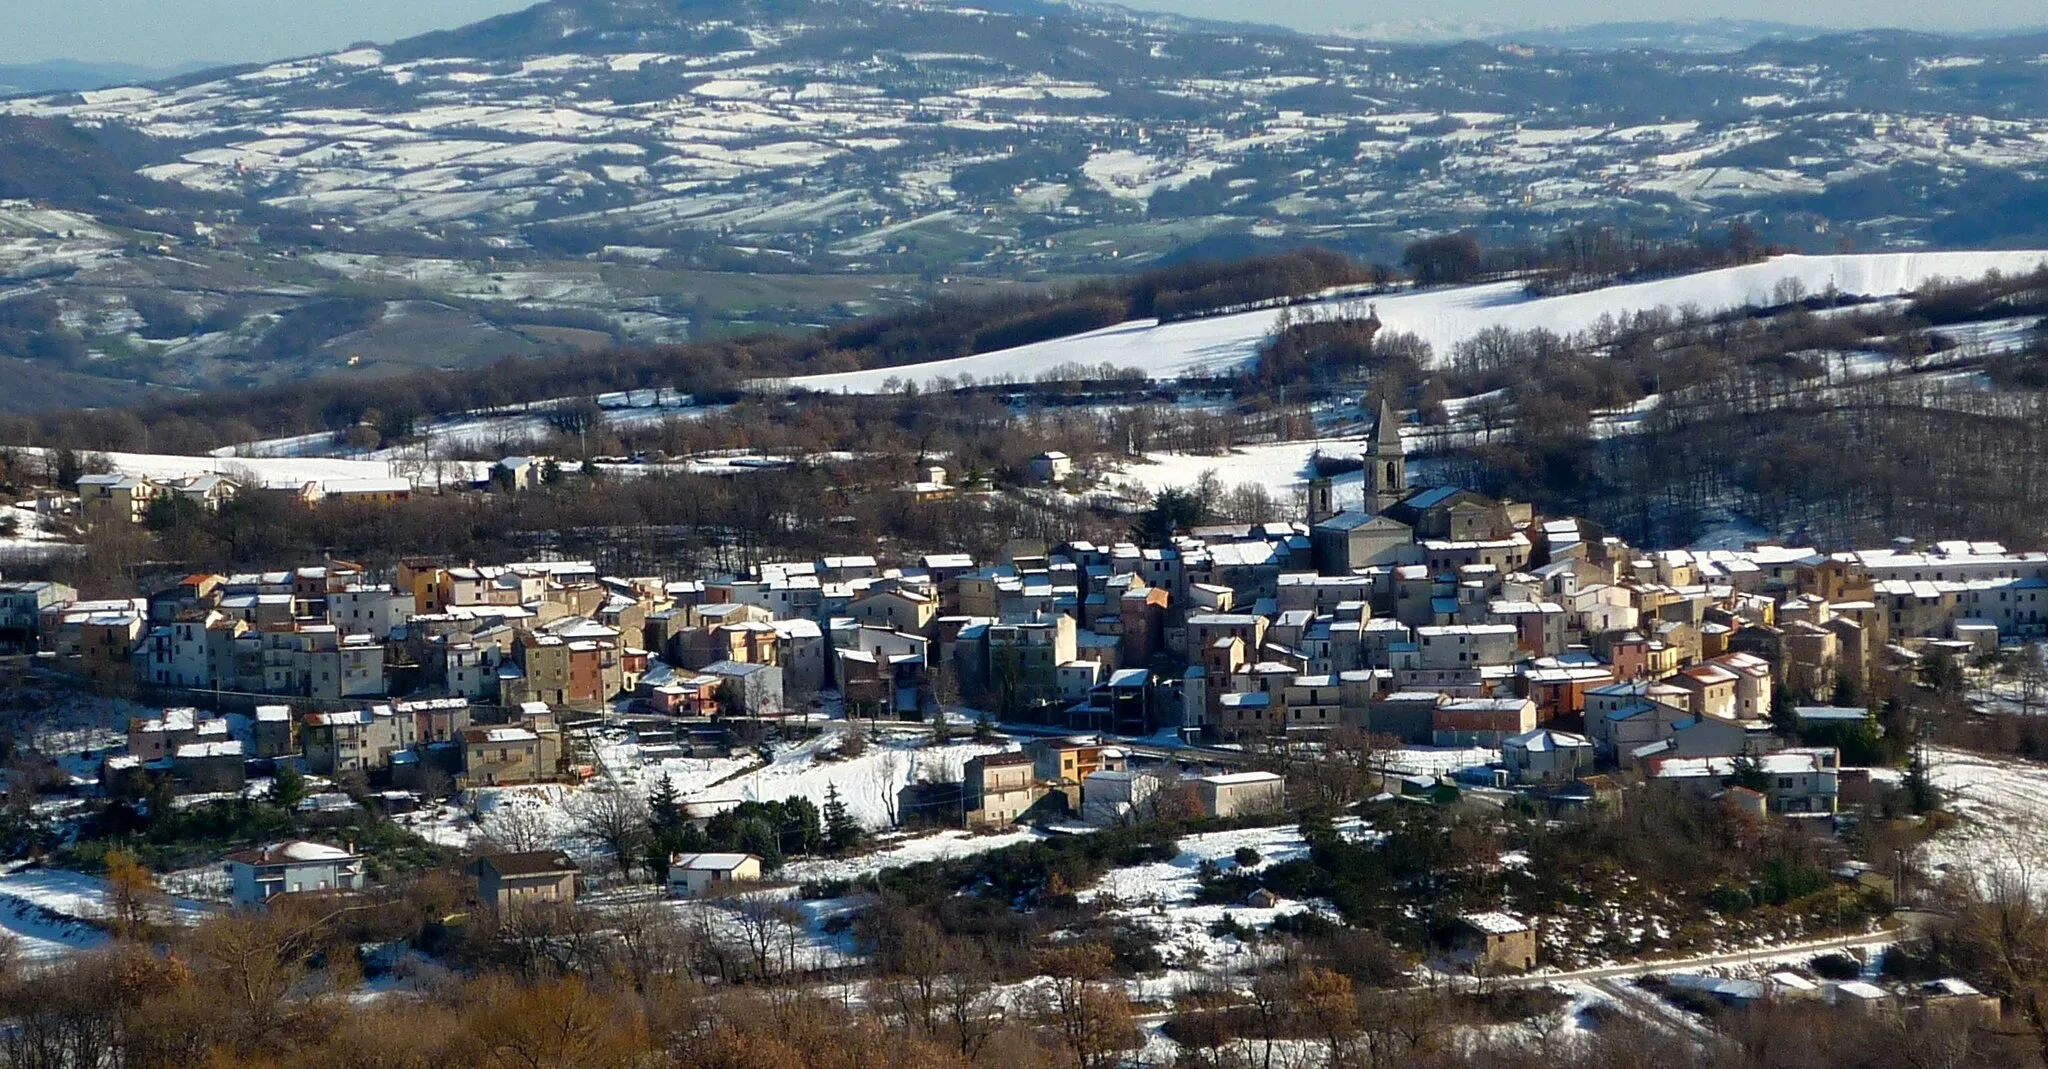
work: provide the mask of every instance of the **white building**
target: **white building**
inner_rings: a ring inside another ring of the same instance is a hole
[[[676,855],[671,858],[668,873],[668,886],[671,894],[680,897],[697,898],[734,884],[758,882],[762,879],[762,859],[755,855],[740,853],[699,853]]]
[[[415,599],[411,593],[394,591],[389,585],[351,585],[327,594],[328,620],[344,635],[371,635],[381,639],[388,638],[394,629],[405,625],[415,613]]]
[[[1277,810],[1285,807],[1284,778],[1275,773],[1256,771],[1200,777],[1192,782],[1206,815],[1226,818],[1248,813]]]
[[[235,904],[245,907],[261,905],[280,893],[363,889],[364,883],[363,858],[346,850],[301,840],[292,840],[228,855],[226,868],[231,880]]]

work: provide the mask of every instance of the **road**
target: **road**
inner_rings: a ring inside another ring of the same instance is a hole
[[[1662,1012],[1660,999],[1627,985],[1608,983],[1643,976],[1762,962],[1783,957],[1859,947],[1888,946],[1900,940],[1902,928],[1875,931],[1812,941],[1784,944],[1750,950],[1680,959],[1666,959],[1592,968],[1570,972],[1521,975],[1497,978],[1490,982],[1497,988],[1525,988],[1575,982],[1593,985],[1610,997],[1637,1004],[1638,1010],[1655,1010],[1676,1027],[1677,1018]],[[1159,1024],[1181,1011],[1171,1010],[1138,1015],[1135,1019],[1139,1024]],[[1469,984],[1472,978],[1460,976],[1451,979],[1454,984]],[[1909,917],[1904,926],[1916,923]]]
[[[1495,981],[1498,987],[1537,987],[1553,983],[1577,981],[1589,982],[1735,965],[1752,964],[1794,955],[1819,953],[1850,948],[1889,945],[1900,940],[1899,928],[1798,943],[1782,944],[1758,949],[1681,959],[1666,959],[1599,967],[1569,972],[1533,974],[1501,978]]]

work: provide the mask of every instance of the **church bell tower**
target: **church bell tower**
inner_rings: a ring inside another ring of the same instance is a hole
[[[1400,422],[1389,401],[1382,397],[1379,413],[1364,455],[1364,494],[1366,511],[1381,515],[1408,495],[1405,466],[1405,449],[1400,433]]]

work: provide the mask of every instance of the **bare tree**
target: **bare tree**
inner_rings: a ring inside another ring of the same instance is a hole
[[[689,975],[696,948],[696,936],[667,902],[636,902],[604,913],[604,919],[613,936],[608,948],[608,959],[614,974],[629,983],[634,991],[646,992],[677,977]]]
[[[536,805],[514,804],[514,798],[501,797],[496,807],[479,822],[479,827],[486,840],[494,847],[504,852],[521,853],[536,851],[549,846],[555,835]]]
[[[648,831],[648,814],[645,802],[638,794],[613,786],[574,795],[565,807],[577,834],[598,844],[612,857],[622,874],[630,875]]]
[[[872,795],[882,808],[891,827],[900,826],[900,791],[914,772],[914,761],[900,750],[888,749],[876,758],[869,780]]]
[[[713,942],[731,950],[737,950],[743,957],[743,969],[737,978],[768,982],[778,980],[796,969],[798,950],[805,940],[804,917],[786,902],[750,893],[738,894],[709,904],[701,916],[700,929]]]
[[[1046,979],[1033,995],[1034,1017],[1055,1033],[1075,1069],[1106,1069],[1122,1060],[1120,1053],[1139,1044],[1128,998],[1109,982],[1113,957],[1108,947],[1100,944],[1079,944],[1055,948],[1039,954],[1038,966]]]

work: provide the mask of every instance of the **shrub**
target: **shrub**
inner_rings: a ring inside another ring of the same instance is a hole
[[[1745,912],[1755,904],[1748,890],[1724,884],[1715,886],[1708,894],[1706,903],[1708,907],[1718,913],[1733,915]]]
[[[1808,964],[1808,968],[1816,975],[1824,979],[1840,981],[1854,980],[1860,976],[1862,971],[1861,964],[1847,955],[1838,953],[1831,953],[1815,957]]]

